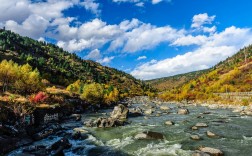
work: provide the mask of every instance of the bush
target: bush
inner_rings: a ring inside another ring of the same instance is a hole
[[[40,103],[45,101],[48,97],[44,92],[39,92],[39,93],[30,97],[30,102],[33,103]]]
[[[242,99],[242,105],[244,106],[248,106],[249,104],[249,103],[248,99]]]

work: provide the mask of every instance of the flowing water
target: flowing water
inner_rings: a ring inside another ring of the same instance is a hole
[[[153,155],[158,156],[190,156],[199,146],[205,146],[217,148],[223,151],[226,156],[252,156],[252,117],[246,116],[241,116],[229,109],[210,109],[206,107],[196,106],[187,106],[191,114],[183,115],[176,114],[178,107],[173,104],[166,104],[171,108],[169,115],[159,110],[154,111],[162,114],[158,118],[155,113],[147,118],[143,116],[137,117],[132,117],[127,120],[131,123],[125,126],[109,128],[89,128],[84,126],[79,122],[67,122],[61,125],[66,129],[62,135],[62,133],[58,133],[42,140],[32,143],[35,145],[44,145],[49,146],[64,136],[71,135],[74,127],[82,127],[90,132],[87,139],[83,140],[77,140],[69,139],[72,146],[70,149],[64,150],[64,154],[68,156],[75,155],[97,155],[118,156],[122,155],[151,156]],[[138,140],[134,139],[135,135],[147,130],[161,133],[165,136],[165,140]],[[113,110],[102,110],[97,114],[92,113],[88,114],[86,113],[82,115],[82,120],[85,121],[91,119],[104,116]],[[191,130],[191,127],[197,123],[202,122],[208,124],[208,127],[197,130]],[[208,130],[220,136],[215,138],[209,138],[206,134],[207,129]],[[202,139],[197,141],[189,139],[192,134],[198,134]],[[13,156],[23,152],[21,148],[14,151],[8,154]],[[174,121],[176,125],[168,126],[163,123],[168,120]],[[209,114],[201,114],[204,112],[209,112]],[[205,118],[198,118],[198,116],[202,116]],[[133,106],[143,106],[139,104]]]

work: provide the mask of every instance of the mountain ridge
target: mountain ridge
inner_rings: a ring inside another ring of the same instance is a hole
[[[49,80],[51,83],[65,86],[65,87],[77,80],[80,80],[86,83],[91,83],[93,82],[106,84],[115,86],[122,91],[130,91],[134,94],[141,94],[145,91],[150,89],[150,86],[139,80],[138,80],[131,75],[122,71],[112,68],[105,66],[103,66],[99,63],[89,60],[84,60],[77,56],[76,54],[65,51],[61,48],[53,44],[34,40],[28,37],[24,37],[17,34],[8,30],[0,29],[0,61],[5,60],[12,60],[20,64],[24,64],[29,63],[33,68],[37,68],[40,72],[43,79]]]

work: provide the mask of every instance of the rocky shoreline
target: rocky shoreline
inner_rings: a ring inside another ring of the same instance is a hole
[[[105,128],[121,126],[128,124],[127,119],[134,117],[143,116],[147,121],[149,117],[156,117],[168,114],[175,109],[178,115],[185,115],[190,114],[190,109],[187,108],[190,106],[202,106],[207,107],[210,109],[233,109],[233,112],[240,113],[240,115],[251,115],[252,110],[250,106],[219,105],[215,104],[186,104],[177,103],[176,108],[170,108],[168,105],[175,102],[168,102],[162,103],[156,99],[151,101],[145,98],[138,98],[137,100],[133,99],[130,99],[122,104],[115,106],[109,117],[99,117],[93,120],[85,121],[84,124],[87,127]],[[40,146],[36,147],[32,146],[27,146],[30,148],[25,148],[23,151],[28,154],[43,154],[53,153],[57,154],[62,153],[63,150],[69,148],[71,145],[68,140],[69,136],[73,139],[86,139],[88,133],[90,133],[87,129],[79,128],[73,128],[73,133],[69,135],[61,132],[66,129],[59,124],[59,122],[52,122],[54,123],[44,124],[35,128],[30,127],[23,133],[26,135],[11,135],[11,137],[5,137],[7,136],[0,137],[0,141],[1,145],[7,144],[10,146],[0,146],[5,148],[1,149],[1,153],[6,153],[16,148],[29,145],[36,140],[40,140],[53,134],[58,133],[64,138],[55,142],[56,145],[53,145],[49,147]],[[223,155],[223,153],[220,149],[216,149],[211,147],[199,147],[193,154],[193,156],[207,155]],[[144,132],[135,135],[134,138],[139,139],[164,139],[163,134],[153,131],[142,131]],[[60,122],[68,122],[69,121],[78,123],[81,125],[83,125],[80,114],[73,114],[67,117]],[[201,128],[206,128],[209,126],[205,123],[198,123],[191,127],[191,130],[196,131]],[[208,130],[205,135],[214,138],[219,136],[213,132]],[[168,120],[163,124],[167,126],[172,126],[177,124],[173,121]],[[201,140],[200,136],[192,134],[191,137],[192,140]],[[143,103],[141,107],[137,107],[129,108],[139,102]],[[203,112],[197,118],[204,118],[204,115],[211,113],[209,112]]]

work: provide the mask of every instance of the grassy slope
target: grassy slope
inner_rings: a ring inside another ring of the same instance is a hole
[[[248,92],[252,91],[252,46],[242,49],[234,55],[219,63],[209,70],[196,78],[173,90],[165,92],[160,96],[167,100],[171,100],[178,99],[175,94],[180,95],[180,100],[183,99],[209,99],[214,98],[213,93],[236,92]]]
[[[145,81],[155,88],[159,90],[159,91],[163,91],[168,90],[179,87],[193,79],[195,79],[202,74],[207,72],[209,70],[202,70],[200,71],[196,71],[183,74],[181,74],[173,76],[161,78],[150,80]]]

